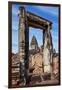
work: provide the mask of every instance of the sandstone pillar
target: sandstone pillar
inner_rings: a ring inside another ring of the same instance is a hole
[[[26,83],[25,70],[25,33],[26,27],[26,23],[25,19],[26,21],[25,12],[25,8],[24,7],[20,7],[19,20],[19,50],[20,64],[20,82],[23,83],[24,86]]]
[[[51,56],[52,44],[52,39],[51,41],[52,37],[51,39],[51,34],[49,26],[48,26],[47,30],[44,31],[44,43],[43,56],[43,61],[44,69],[44,73],[51,73],[52,71],[51,72],[52,67],[51,69],[51,65],[52,59],[51,61],[52,57],[51,58],[52,54]]]

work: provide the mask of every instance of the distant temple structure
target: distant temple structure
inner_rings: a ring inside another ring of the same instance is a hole
[[[33,36],[32,39],[31,44],[31,48],[36,50],[38,47],[38,43],[35,36]]]

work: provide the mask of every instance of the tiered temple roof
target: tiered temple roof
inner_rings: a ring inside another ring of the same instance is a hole
[[[36,38],[37,37],[33,36],[31,42],[31,46],[34,45],[37,47],[38,47],[38,43]]]

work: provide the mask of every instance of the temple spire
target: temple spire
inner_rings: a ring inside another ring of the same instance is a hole
[[[31,48],[33,49],[37,49],[38,47],[38,43],[36,37],[33,35],[31,42]]]

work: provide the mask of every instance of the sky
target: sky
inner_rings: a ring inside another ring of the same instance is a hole
[[[19,19],[18,15],[19,9],[20,6],[24,6],[26,10],[27,11],[31,12],[39,16],[51,21],[53,23],[52,26],[51,34],[52,36],[53,47],[56,51],[57,53],[58,51],[58,20],[59,12],[58,14],[59,8],[58,6],[54,7],[56,6],[43,6],[29,5],[17,4],[13,4],[12,7],[12,51],[13,53],[17,53],[18,51],[18,27]],[[33,34],[36,38],[39,46],[40,47],[43,43],[43,34],[41,29],[37,29],[32,27],[29,27],[29,46],[32,39]]]

